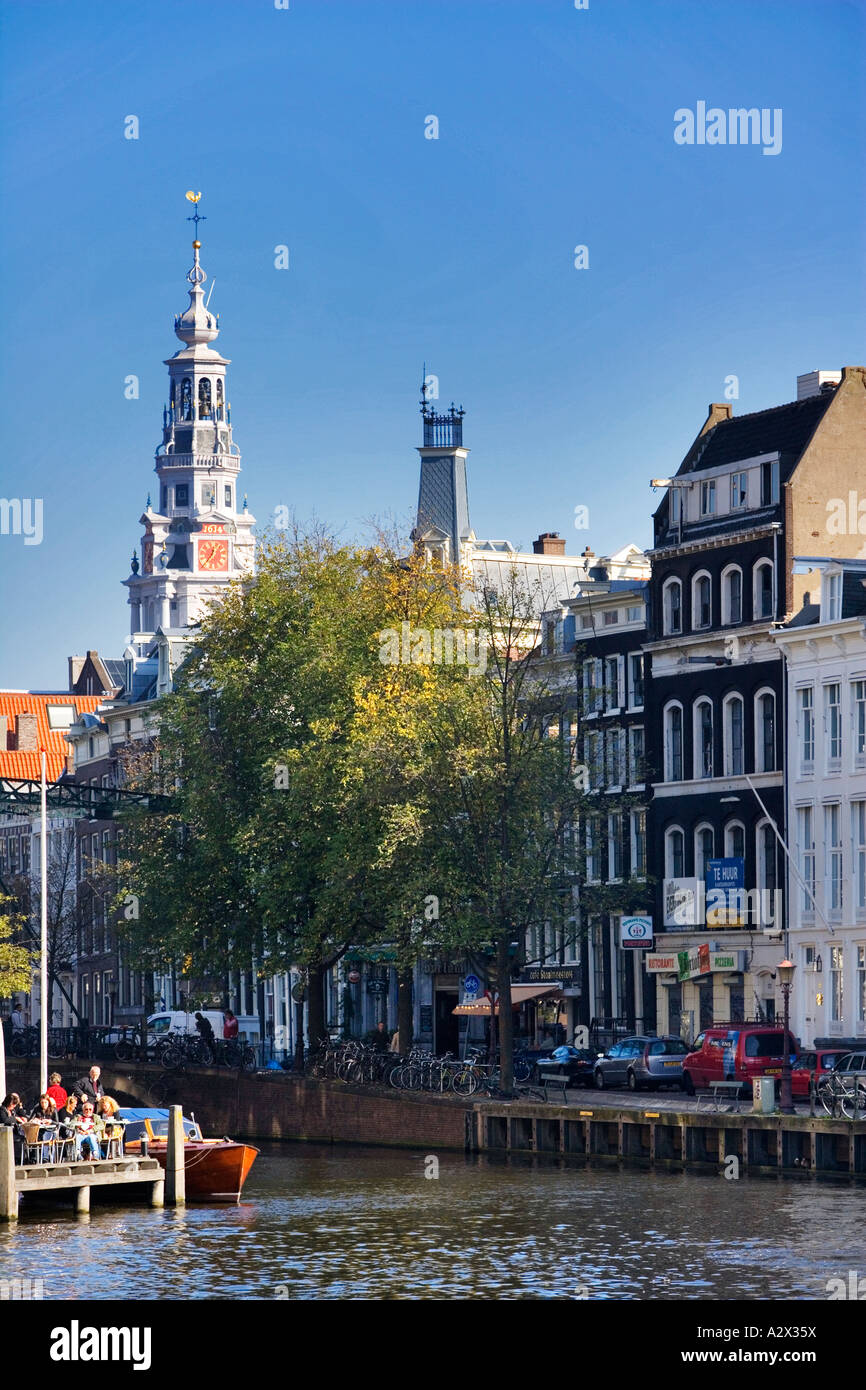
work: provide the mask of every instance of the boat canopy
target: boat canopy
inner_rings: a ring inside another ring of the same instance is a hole
[[[169,1112],[168,1108],[120,1108],[117,1113],[119,1118],[126,1122],[124,1134],[126,1142],[137,1140],[148,1136],[148,1126],[146,1122],[150,1122],[150,1129],[154,1137],[167,1137],[168,1133]],[[195,1121],[183,1116],[182,1120],[185,1137],[194,1139],[199,1137],[198,1127]]]

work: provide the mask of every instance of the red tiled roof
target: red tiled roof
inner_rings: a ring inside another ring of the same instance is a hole
[[[65,729],[51,729],[48,723],[47,706],[52,705],[73,705],[76,716],[86,712],[95,712],[106,697],[77,695],[62,692],[52,693],[0,691],[0,716],[7,716],[7,736],[17,733],[17,718],[19,714],[35,714],[37,718],[37,748],[23,751],[0,746],[0,778],[37,779],[41,777],[40,748],[45,747],[47,755],[46,764],[48,781],[55,781],[62,775],[70,747],[65,738]]]

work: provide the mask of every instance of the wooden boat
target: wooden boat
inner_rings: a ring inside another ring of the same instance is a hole
[[[186,1200],[238,1202],[246,1179],[259,1151],[250,1145],[228,1139],[205,1139],[196,1121],[183,1116]],[[139,1155],[142,1151],[142,1142],[146,1141],[148,1154],[165,1167],[169,1113],[167,1109],[135,1109],[120,1109],[118,1116],[124,1123],[124,1152]]]

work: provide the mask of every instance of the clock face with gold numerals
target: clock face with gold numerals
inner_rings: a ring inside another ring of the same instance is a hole
[[[204,538],[198,542],[198,567],[200,571],[217,572],[226,572],[228,568],[228,540]]]

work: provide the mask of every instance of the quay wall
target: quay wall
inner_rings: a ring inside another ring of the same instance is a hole
[[[193,1111],[205,1134],[212,1136],[228,1135],[238,1139],[278,1139],[463,1150],[466,1146],[468,1102],[426,1094],[390,1093],[328,1081],[299,1078],[281,1072],[250,1074],[220,1069],[198,1069],[176,1076],[141,1064],[105,1062],[101,1065],[104,1090],[125,1105],[151,1106],[179,1102],[187,1114]],[[8,1059],[6,1083],[32,1103],[38,1087],[38,1069],[32,1060]],[[51,1064],[62,1074],[67,1089],[88,1070],[87,1062]],[[151,1095],[151,1085],[168,1080],[169,1088],[164,1100],[155,1101]]]

